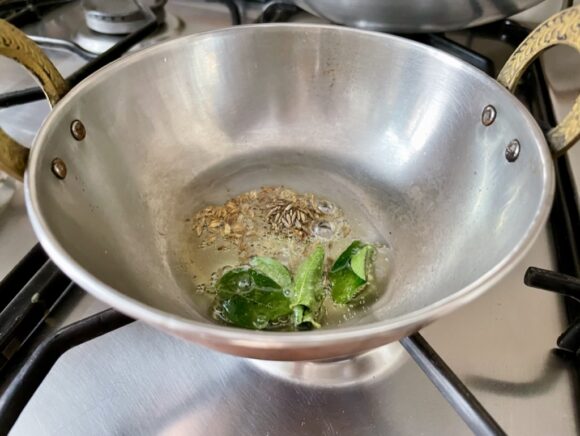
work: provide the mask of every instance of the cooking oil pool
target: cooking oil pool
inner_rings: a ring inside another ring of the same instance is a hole
[[[196,212],[188,227],[188,239],[184,245],[189,262],[189,273],[193,280],[193,297],[197,308],[203,307],[210,318],[215,296],[214,285],[224,272],[233,267],[248,264],[253,256],[267,256],[278,260],[294,272],[315,245],[323,245],[326,254],[325,271],[329,271],[335,260],[355,239],[375,246],[374,275],[370,281],[374,290],[367,295],[366,300],[355,305],[335,305],[330,297],[325,298],[320,319],[323,327],[338,326],[364,312],[387,286],[390,260],[389,246],[376,231],[372,221],[364,214],[357,214],[329,199],[310,194],[300,194],[286,187],[265,187],[242,194],[219,206],[208,206]],[[330,285],[325,277],[325,292],[330,293]]]

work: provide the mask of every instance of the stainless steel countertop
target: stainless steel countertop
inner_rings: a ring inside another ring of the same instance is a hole
[[[70,350],[59,360],[24,411],[12,431],[12,435],[95,434],[198,434],[202,431],[218,435],[293,434],[419,434],[469,434],[468,429],[416,365],[396,344],[375,352],[370,362],[364,365],[349,362],[338,368],[318,368],[313,364],[292,364],[286,367],[268,362],[261,364],[211,351],[166,335],[137,322]],[[560,302],[554,295],[523,287],[521,279],[527,265],[550,266],[548,236],[543,233],[530,254],[502,283],[474,303],[425,329],[422,333],[509,434],[576,434],[571,373],[549,352],[564,324]],[[330,378],[326,384],[321,373]]]
[[[398,343],[373,355],[366,371],[374,381],[353,382],[350,386],[318,386],[309,378],[290,381],[273,373],[294,374],[320,371],[339,375],[340,380],[360,374],[360,367],[347,364],[333,371],[298,364],[290,369],[271,364],[266,366],[210,351],[155,331],[138,322],[75,348],[59,360],[24,411],[11,433],[15,435],[72,434],[197,434],[203,431],[213,434],[382,434],[386,432],[420,434],[468,434],[467,428],[426,377],[406,355],[397,352]],[[509,434],[577,434],[580,430],[573,397],[572,374],[550,351],[566,324],[560,299],[556,295],[524,287],[522,282],[525,268],[531,265],[549,268],[554,266],[548,234],[544,231],[528,255],[506,279],[475,302],[423,330],[425,337]],[[0,277],[4,276],[36,242],[26,216],[20,185],[10,206],[0,217]],[[230,20],[222,6],[170,0],[168,10],[188,23],[187,33],[226,26]],[[35,103],[0,111],[0,123],[24,142],[31,141],[34,130],[49,110],[45,103]],[[557,55],[547,68],[552,93],[556,96],[561,76],[570,77],[566,59]],[[74,320],[103,309],[103,304],[86,294],[62,323]],[[1,75],[0,92],[10,82],[6,78],[13,67],[0,58]],[[59,67],[79,61],[57,53],[51,55]],[[572,159],[578,181],[580,177],[580,152],[577,148]],[[555,101],[558,117],[565,111],[565,97]],[[571,85],[563,95],[568,96],[579,89]]]

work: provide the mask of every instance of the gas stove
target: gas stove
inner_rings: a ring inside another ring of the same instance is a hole
[[[327,362],[263,362],[225,355],[173,338],[113,311],[75,285],[54,266],[37,244],[26,215],[20,183],[0,179],[0,240],[0,332],[0,432],[14,435],[159,434],[273,435],[278,434],[370,435],[381,434],[468,434],[471,430],[484,434],[573,434],[580,432],[578,368],[576,336],[569,335],[555,352],[556,340],[580,311],[569,298],[524,286],[524,276],[531,265],[578,277],[579,221],[576,191],[580,182],[580,150],[578,146],[556,162],[559,186],[550,222],[522,262],[505,279],[479,299],[411,337],[348,360]],[[38,42],[64,75],[78,79],[121,55],[177,37],[244,23],[289,21],[318,23],[325,22],[287,3],[176,1],[147,1],[162,24],[149,25],[151,17],[113,2],[94,1],[28,2],[46,4],[17,15],[17,25]],[[406,36],[458,56],[494,76],[530,27],[560,9],[561,2],[548,1],[516,18],[461,32]],[[580,88],[576,59],[560,49],[551,51],[527,73],[518,95],[545,129],[566,114]],[[29,145],[49,110],[46,103],[37,99],[34,82],[10,61],[0,57],[0,125],[21,142]]]

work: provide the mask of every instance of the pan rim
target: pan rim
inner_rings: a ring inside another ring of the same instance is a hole
[[[285,350],[296,347],[312,349],[331,344],[336,345],[353,341],[385,338],[385,344],[417,330],[475,299],[501,280],[527,253],[543,229],[553,200],[555,188],[555,178],[552,158],[543,134],[535,121],[521,102],[493,79],[469,64],[436,49],[401,37],[331,25],[301,24],[290,23],[247,25],[190,35],[148,48],[113,62],[87,78],[71,90],[48,116],[34,140],[24,186],[26,206],[33,229],[40,243],[57,266],[77,284],[97,298],[129,316],[183,337],[194,337],[210,347],[212,343],[233,344],[237,349],[260,350]],[[280,28],[314,28],[322,31],[328,29],[365,34],[374,38],[382,38],[417,47],[429,55],[448,63],[456,64],[496,84],[498,91],[506,93],[532,129],[531,135],[536,137],[542,165],[542,174],[537,175],[544,179],[538,210],[524,235],[502,260],[471,284],[442,299],[415,311],[365,325],[300,332],[275,332],[247,330],[192,320],[152,307],[128,296],[101,281],[86,270],[71,257],[59,242],[42,215],[37,185],[41,182],[36,169],[39,165],[42,143],[46,148],[46,137],[63,109],[88,87],[93,86],[98,78],[105,78],[118,69],[176,45],[225,33],[255,29]],[[246,355],[256,355],[251,350]]]

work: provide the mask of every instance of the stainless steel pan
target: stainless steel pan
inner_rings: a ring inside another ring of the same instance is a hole
[[[543,0],[359,0],[294,0],[297,5],[312,13],[336,23],[365,29],[404,33],[417,32],[439,32],[460,29],[479,25],[510,16],[540,3]]]
[[[397,37],[334,26],[282,25],[244,26],[180,39],[133,54],[97,72],[62,97],[68,86],[42,53],[6,22],[0,23],[0,52],[20,61],[39,78],[54,108],[35,139],[31,154],[4,135],[0,143],[0,163],[15,176],[25,175],[25,191],[30,220],[41,243],[57,265],[83,288],[117,309],[165,331],[225,352],[264,359],[297,360],[330,358],[354,354],[399,339],[476,298],[505,275],[525,253],[546,221],[555,188],[551,152],[560,154],[580,136],[579,102],[565,121],[548,135],[550,148],[534,120],[510,92],[531,60],[546,48],[561,42],[580,49],[579,6],[561,13],[538,28],[514,54],[496,81],[468,65],[429,47]],[[393,248],[391,279],[381,298],[366,312],[339,327],[292,333],[250,331],[216,325],[193,295],[188,261],[181,254],[191,229],[185,221],[201,204],[218,201],[262,184],[282,184],[328,196],[341,205],[372,216],[378,230]]]

